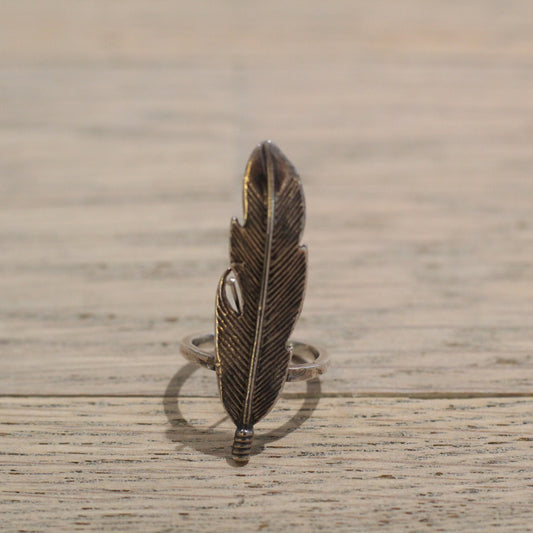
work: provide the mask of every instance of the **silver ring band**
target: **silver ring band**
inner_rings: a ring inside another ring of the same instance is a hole
[[[325,350],[300,341],[292,340],[289,343],[293,350],[292,359],[289,365],[287,378],[287,382],[302,381],[313,379],[324,373],[329,365],[329,358]],[[214,334],[196,334],[188,336],[181,341],[180,349],[183,356],[190,361],[205,367],[211,370],[215,370],[215,357]],[[303,363],[296,363],[294,359],[306,361]]]

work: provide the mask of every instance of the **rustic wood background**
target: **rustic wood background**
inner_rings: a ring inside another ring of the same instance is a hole
[[[532,531],[533,512],[533,5],[528,0],[361,2],[356,0],[240,2],[5,0],[0,5],[0,517],[2,531],[375,531]],[[330,371],[320,382],[288,385],[275,410],[261,423],[252,461],[240,469],[227,461],[233,429],[217,398],[215,375],[186,363],[179,355],[179,339],[191,332],[212,331],[215,287],[226,265],[229,218],[241,213],[241,180],[246,159],[256,142],[272,138],[300,170],[306,193],[310,272],[306,300],[296,336],[325,343],[333,357]]]

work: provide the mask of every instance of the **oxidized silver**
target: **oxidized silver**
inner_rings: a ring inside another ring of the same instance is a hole
[[[302,308],[306,280],[307,249],[299,243],[304,225],[304,200],[302,186],[296,170],[280,150],[271,141],[258,145],[249,158],[244,179],[244,224],[240,224],[236,218],[232,220],[230,236],[230,266],[222,276],[217,290],[215,335],[192,335],[183,340],[181,350],[185,357],[216,371],[220,395],[226,410],[237,427],[232,450],[233,459],[246,463],[250,452],[254,425],[270,411],[276,402],[286,381],[311,379],[325,372],[328,362],[326,352],[306,343],[288,340]],[[293,356],[306,362],[298,365],[290,361]],[[214,350],[202,346],[214,342]]]
[[[292,339],[289,342],[289,347],[292,351],[292,358],[288,370],[286,382],[306,381],[313,379],[325,373],[329,365],[329,359],[326,351],[323,347],[306,343]],[[215,359],[214,334],[194,334],[186,337],[181,341],[181,352],[184,357],[190,361],[205,367],[211,370],[215,370]],[[293,361],[294,359],[304,361],[303,363],[297,363]]]

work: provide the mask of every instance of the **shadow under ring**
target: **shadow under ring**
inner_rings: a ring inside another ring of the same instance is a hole
[[[170,380],[165,391],[163,402],[164,411],[171,426],[166,433],[169,440],[193,448],[199,452],[212,456],[228,458],[227,447],[233,436],[233,432],[216,428],[223,422],[229,418],[227,415],[217,422],[209,426],[194,425],[184,417],[180,407],[181,389],[194,372],[199,369],[198,364],[189,363],[183,366]],[[256,455],[262,452],[267,445],[283,438],[297,429],[310,418],[318,405],[321,394],[321,383],[317,377],[306,382],[306,391],[303,397],[304,401],[296,413],[282,425],[264,433],[257,433],[249,455]],[[228,464],[235,467],[243,465],[228,459]],[[298,360],[298,356],[293,356]]]

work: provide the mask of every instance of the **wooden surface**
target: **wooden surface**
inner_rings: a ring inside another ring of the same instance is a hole
[[[383,527],[395,531],[480,531],[493,528],[509,531],[526,531],[532,525],[531,494],[533,484],[531,438],[525,437],[524,426],[533,424],[530,401],[523,399],[422,400],[404,399],[324,399],[284,400],[262,424],[263,433],[256,441],[256,453],[246,467],[235,468],[225,460],[235,430],[216,398],[166,398],[164,406],[159,398],[101,398],[6,399],[2,400],[3,426],[2,444],[14,454],[4,457],[3,510],[14,530],[40,531],[44,528],[77,530],[235,531],[367,531]]]
[[[8,0],[0,4],[0,515],[2,531],[203,531],[286,530],[527,531],[533,521],[533,11],[530,1],[402,2],[195,2],[87,2]],[[258,445],[248,467],[236,468],[227,462],[232,431],[218,400],[214,374],[193,368],[179,357],[179,339],[191,332],[212,331],[216,283],[227,264],[229,218],[241,213],[241,173],[255,142],[272,138],[300,170],[306,194],[310,270],[306,302],[295,336],[327,345],[332,357],[331,369],[320,383],[288,385],[277,407],[258,428]]]

